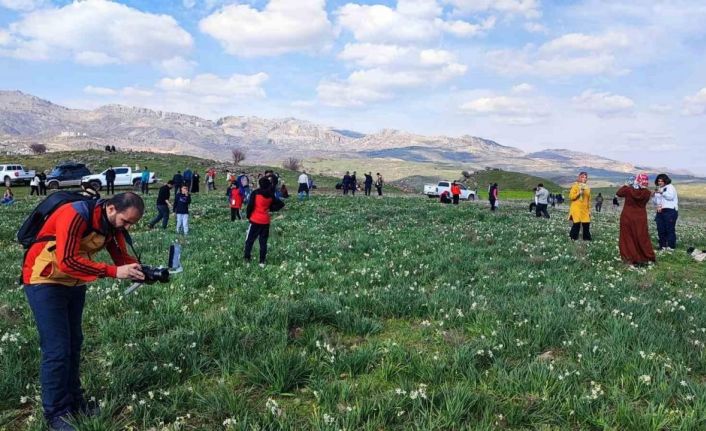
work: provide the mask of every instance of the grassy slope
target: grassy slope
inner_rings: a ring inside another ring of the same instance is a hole
[[[220,429],[228,418],[238,420],[233,429],[503,429],[704,429],[706,422],[706,306],[703,295],[706,266],[694,263],[682,251],[661,257],[656,268],[631,272],[617,260],[617,215],[609,211],[596,216],[592,227],[596,240],[590,244],[567,242],[564,210],[554,213],[551,221],[538,220],[527,213],[524,203],[507,203],[493,216],[482,203],[451,207],[416,197],[352,198],[317,196],[305,203],[291,202],[273,223],[267,269],[242,264],[240,259],[246,224],[227,222],[228,210],[219,195],[196,195],[192,210],[192,235],[184,242],[184,272],[167,285],[148,286],[126,299],[119,294],[127,284],[104,279],[90,287],[84,323],[86,338],[83,374],[87,391],[105,403],[101,417],[83,423],[81,430],[157,429]],[[11,241],[16,229],[37,198],[25,198],[13,206],[0,208],[0,244],[7,266],[0,279],[0,334],[7,334],[0,343],[0,428],[40,430],[37,376],[37,337],[23,292],[16,282],[22,251]],[[164,262],[168,246],[175,239],[172,219],[169,232],[145,231],[143,221],[133,235],[147,262]],[[679,224],[680,243],[706,246],[703,220],[690,220],[694,225]]]

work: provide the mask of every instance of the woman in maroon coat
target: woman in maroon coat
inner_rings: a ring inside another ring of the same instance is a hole
[[[620,225],[619,246],[621,257],[627,264],[642,265],[655,261],[655,254],[648,231],[648,227],[646,207],[651,198],[651,193],[648,188],[649,184],[647,175],[643,173],[637,176],[633,185],[626,185],[617,190],[617,196],[624,198],[624,206],[620,219]]]

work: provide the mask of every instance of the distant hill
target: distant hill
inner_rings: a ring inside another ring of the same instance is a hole
[[[474,173],[469,183],[475,183],[478,190],[482,192],[487,189],[488,184],[493,183],[498,183],[501,190],[526,191],[530,191],[540,183],[544,184],[545,187],[552,192],[558,192],[562,190],[561,186],[548,179],[538,177],[522,173],[499,170],[481,170]],[[414,176],[407,176],[391,182],[401,189],[413,192],[421,193],[425,184],[435,183],[441,180],[461,180],[461,175],[454,177],[426,176],[416,175]]]
[[[452,166],[471,171],[484,170],[488,167],[529,174],[565,182],[573,179],[579,170],[589,170],[593,178],[608,182],[622,181],[627,174],[638,171],[637,166],[590,154],[561,149],[548,149],[528,154],[517,148],[502,145],[492,140],[466,135],[458,137],[420,135],[391,129],[369,134],[329,127],[293,118],[267,119],[255,117],[229,116],[213,121],[190,115],[117,105],[108,105],[92,110],[70,109],[19,91],[0,91],[0,152],[29,155],[29,144],[44,143],[50,151],[98,149],[111,144],[120,149],[189,155],[221,160],[229,160],[231,149],[238,147],[245,151],[249,162],[279,164],[286,156],[306,159],[375,159]],[[694,180],[687,172],[682,181]]]

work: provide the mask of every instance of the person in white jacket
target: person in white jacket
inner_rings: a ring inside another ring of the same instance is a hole
[[[535,197],[536,207],[535,209],[536,213],[536,217],[550,218],[549,214],[547,210],[548,205],[549,191],[540,183],[537,187],[535,193]]]
[[[678,216],[678,195],[676,189],[672,184],[671,179],[665,174],[660,174],[656,177],[655,184],[657,187],[654,193],[654,202],[656,209],[655,221],[657,226],[659,245],[659,250],[673,250],[676,246],[676,233],[675,229]]]
[[[40,195],[39,189],[40,181],[39,175],[38,174],[33,177],[33,178],[30,183],[31,189],[30,195],[34,195],[36,192],[36,195]]]

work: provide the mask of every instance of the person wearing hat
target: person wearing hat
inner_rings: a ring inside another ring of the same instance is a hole
[[[623,186],[616,192],[617,196],[624,198],[625,204],[620,217],[619,249],[622,260],[630,265],[644,265],[655,260],[655,254],[649,234],[646,207],[652,197],[649,188],[649,182],[647,174],[641,173],[630,183]]]

